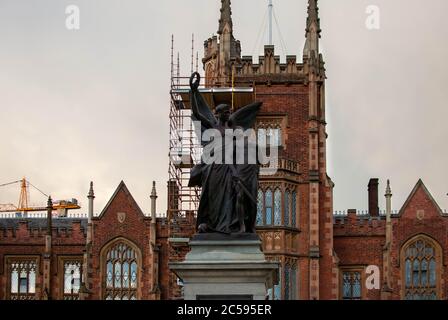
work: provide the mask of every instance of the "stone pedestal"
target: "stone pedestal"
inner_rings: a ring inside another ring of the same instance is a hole
[[[199,234],[190,241],[191,251],[187,255],[185,261],[177,263],[170,263],[170,268],[184,283],[184,300],[266,300],[267,290],[278,283],[278,263],[268,262],[261,250],[261,242],[257,234],[230,235],[214,234]]]

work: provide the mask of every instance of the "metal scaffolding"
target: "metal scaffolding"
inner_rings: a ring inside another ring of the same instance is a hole
[[[192,168],[201,162],[202,147],[193,122],[191,118],[190,91],[189,83],[190,77],[180,77],[180,68],[179,55],[177,55],[177,61],[175,64],[174,47],[174,40],[172,37],[171,60],[171,69],[170,112],[169,116],[170,120],[169,167],[168,198],[168,217],[183,217],[192,212],[196,214],[199,204],[201,190],[197,187],[189,187],[190,173]],[[206,86],[206,81],[202,76],[199,89],[204,99],[211,108],[215,108],[219,103],[226,103],[232,105],[235,110],[254,101],[255,97],[254,84],[250,81],[238,81],[239,87]],[[192,44],[192,61],[194,58]],[[196,61],[196,71],[198,67],[198,61]]]
[[[191,110],[185,102],[185,98],[180,92],[189,92],[189,78],[184,77],[180,77],[180,70],[179,53],[177,56],[177,63],[174,62],[174,38],[172,38],[171,57],[171,69],[170,110],[169,116],[170,120],[169,165],[168,200],[168,217],[186,216],[187,212],[196,212],[198,208],[200,193],[200,189],[196,187],[190,188],[188,185],[190,177],[190,171],[195,165],[200,163],[201,150],[201,146],[195,133],[193,123],[191,117]]]
[[[183,87],[188,86],[188,82],[189,78],[172,77],[171,84],[170,123],[170,135],[169,188],[169,215],[184,216],[187,211],[197,211],[200,194],[200,189],[196,187],[190,188],[188,185],[190,177],[190,172],[193,166],[200,163],[201,146],[195,133],[194,126],[191,116],[191,110],[185,102],[184,98],[181,92],[184,92]]]

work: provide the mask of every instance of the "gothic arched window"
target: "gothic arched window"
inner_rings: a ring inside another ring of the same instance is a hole
[[[107,300],[137,300],[138,277],[139,271],[137,250],[124,242],[117,242],[107,250],[106,254],[105,269],[105,291],[104,298]]]
[[[298,266],[294,265],[293,266],[291,269],[291,274],[290,276],[291,280],[290,299],[291,300],[296,300],[297,298],[297,267]]]
[[[285,300],[290,300],[290,272],[291,270],[289,265],[286,265],[285,268],[285,275],[284,273],[285,281]]]
[[[267,225],[272,225],[273,223],[273,219],[272,221],[273,215],[273,195],[271,189],[268,189],[265,194],[265,220],[266,218],[265,223]]]
[[[409,300],[434,300],[438,299],[438,281],[439,277],[438,272],[438,265],[440,262],[440,258],[438,258],[438,248],[434,243],[426,237],[419,237],[409,243],[403,248],[404,270],[404,277],[405,281],[404,292],[404,299]]]
[[[291,223],[292,227],[296,228],[297,226],[297,192],[295,191],[292,192],[291,207]]]
[[[63,262],[64,272],[63,300],[79,300],[79,292],[81,284],[82,272],[82,260],[67,260]]]
[[[278,284],[274,286],[274,293],[273,291],[274,296],[273,299],[276,300],[280,300],[282,299],[281,295],[282,291],[281,288],[282,290],[282,268],[280,265],[279,270],[279,282]]]
[[[342,272],[342,298],[345,300],[360,300],[362,297],[362,279],[361,272],[357,270],[346,270]]]
[[[284,286],[285,300],[295,300],[296,298],[297,276],[297,267],[295,264],[291,266],[287,264],[285,267],[284,276],[285,281],[284,282]]]
[[[284,207],[285,207],[284,211],[285,221],[285,226],[288,226],[290,223],[290,194],[289,190],[286,190],[285,194]]]
[[[274,196],[274,225],[278,226],[282,224],[282,220],[281,203],[282,194],[279,188],[278,187],[275,191]]]
[[[34,300],[36,293],[36,285],[37,263],[36,259],[17,258],[19,259],[12,259],[8,260],[9,273],[10,279],[9,298],[12,300]]]
[[[263,225],[263,212],[264,206],[263,202],[264,198],[263,192],[260,188],[258,191],[257,202],[257,212],[256,225],[259,226]]]

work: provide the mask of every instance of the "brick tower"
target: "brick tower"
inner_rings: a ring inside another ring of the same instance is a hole
[[[264,251],[268,257],[281,263],[281,285],[275,288],[270,294],[273,299],[326,299],[337,298],[337,268],[333,250],[332,192],[334,186],[327,174],[326,155],[325,81],[326,77],[323,58],[319,51],[320,27],[317,0],[308,0],[308,16],[306,24],[306,42],[303,52],[303,59],[300,63],[295,55],[287,55],[285,64],[280,63],[280,57],[275,54],[275,47],[271,45],[264,46],[264,55],[259,57],[259,64],[254,64],[252,56],[241,56],[241,43],[235,39],[230,0],[222,0],[222,6],[218,34],[204,42],[205,52],[203,60],[206,87],[225,88],[233,87],[235,93],[227,96],[227,102],[223,95],[215,97],[211,100],[232,104],[235,109],[243,105],[242,101],[255,100],[263,102],[263,108],[257,120],[258,139],[266,139],[268,144],[275,144],[279,149],[278,172],[271,176],[261,176],[259,185],[257,225],[259,234],[263,241]],[[243,87],[253,89],[244,91]]]

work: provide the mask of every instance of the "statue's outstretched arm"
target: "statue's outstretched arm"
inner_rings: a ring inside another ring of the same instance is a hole
[[[200,121],[204,129],[209,129],[214,127],[217,122],[216,118],[200,93],[198,89],[199,88],[200,80],[201,79],[199,73],[195,72],[190,78],[191,97],[190,97],[192,112],[195,119]]]

